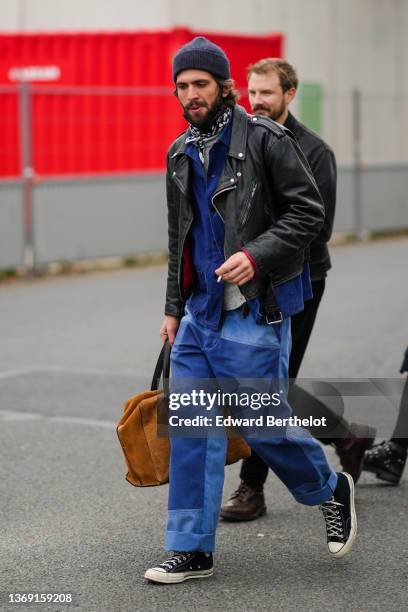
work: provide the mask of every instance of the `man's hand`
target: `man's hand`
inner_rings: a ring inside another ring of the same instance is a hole
[[[160,336],[163,342],[164,343],[168,338],[171,345],[173,345],[178,329],[180,321],[177,317],[166,315],[161,326],[160,331]]]
[[[243,252],[237,252],[226,260],[222,266],[215,270],[215,274],[222,278],[225,281],[240,286],[251,280],[255,275],[255,270],[253,265],[247,255]]]

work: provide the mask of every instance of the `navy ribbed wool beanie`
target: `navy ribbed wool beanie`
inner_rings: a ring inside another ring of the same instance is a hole
[[[188,69],[194,69],[203,70],[208,72],[215,76],[225,80],[230,79],[230,66],[228,58],[221,48],[204,37],[199,36],[183,46],[176,54],[173,61],[173,79],[175,83],[177,76],[181,71]]]

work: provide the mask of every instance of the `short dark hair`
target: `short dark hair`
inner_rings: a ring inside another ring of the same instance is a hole
[[[247,79],[249,79],[253,73],[258,74],[267,74],[271,72],[275,72],[279,78],[282,91],[285,92],[292,88],[297,89],[298,87],[298,77],[295,68],[284,59],[276,58],[264,58],[255,63],[248,66],[247,69]]]

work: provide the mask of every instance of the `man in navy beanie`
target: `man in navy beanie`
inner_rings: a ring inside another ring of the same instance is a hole
[[[225,436],[202,427],[193,431],[187,422],[204,414],[211,423],[223,422],[223,402],[195,404],[199,380],[227,389],[241,389],[241,381],[251,379],[252,398],[267,390],[285,387],[290,349],[290,317],[303,309],[304,301],[310,297],[310,278],[304,265],[304,251],[320,230],[324,220],[324,209],[313,177],[302,153],[289,131],[267,118],[248,115],[237,103],[228,59],[222,49],[203,37],[197,37],[178,51],[173,62],[175,92],[190,127],[171,144],[167,158],[167,188],[169,255],[165,316],[160,332],[162,339],[171,342],[171,396],[183,397],[182,407],[170,416],[171,454],[166,549],[173,552],[165,561],[147,570],[144,576],[150,581],[175,584],[191,578],[203,578],[212,576],[216,529],[220,510],[227,442]],[[283,396],[269,407],[268,418],[279,416],[282,425],[273,431],[241,429],[248,443],[282,481],[299,503],[321,508],[326,524],[327,545],[331,558],[341,558],[351,550],[356,534],[357,524],[354,505],[354,484],[350,475],[333,471],[317,441],[306,431],[291,424],[291,412],[283,390],[273,396]],[[240,402],[230,405],[230,413],[240,414],[241,406]],[[193,381],[187,394],[186,381]],[[186,423],[179,428],[174,421]]]

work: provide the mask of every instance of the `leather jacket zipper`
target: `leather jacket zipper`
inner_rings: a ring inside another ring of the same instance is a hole
[[[186,195],[186,192],[182,183],[175,174],[174,176],[173,174],[172,178],[173,180],[176,184],[180,190],[183,195]]]
[[[192,224],[192,218],[189,222],[187,229],[184,233],[184,236],[182,240],[181,248],[180,252],[181,254],[181,258],[178,265],[178,285],[180,297],[184,300],[184,298],[181,283],[181,278],[183,263],[183,256],[185,240],[186,240],[189,230]]]
[[[222,216],[215,204],[214,201],[215,197],[227,191],[238,188],[237,187],[237,185],[232,185],[227,187],[226,187],[217,192],[212,196],[211,201],[212,204],[222,220],[225,224],[225,221]]]
[[[227,191],[238,188],[237,187],[237,185],[232,185],[222,189],[214,194],[211,199],[212,204],[223,222],[225,225],[225,221],[222,216],[220,212],[216,206],[214,202],[214,198],[219,195]],[[225,249],[225,240],[224,242],[224,250],[223,248],[224,253],[224,257],[225,261],[227,259],[227,255]]]
[[[239,225],[241,226],[245,225],[246,222],[249,216],[249,214],[252,204],[255,193],[258,187],[258,183],[255,181],[253,181],[251,189],[250,194],[244,207],[239,220]]]

